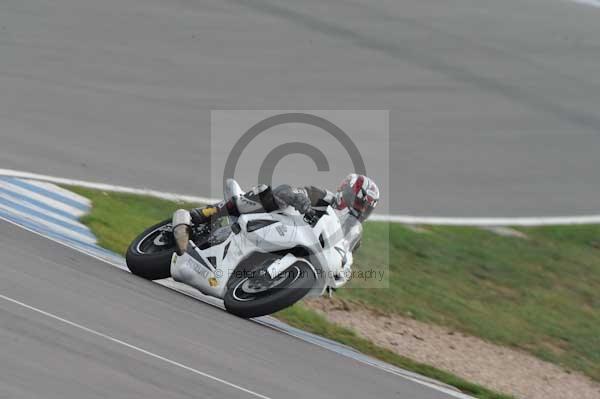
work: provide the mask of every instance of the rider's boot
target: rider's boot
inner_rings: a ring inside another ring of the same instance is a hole
[[[230,215],[237,216],[239,215],[236,204],[234,198],[228,200],[220,202],[216,204],[194,209],[190,210],[191,219],[194,224],[202,224],[209,223],[213,219],[217,219],[217,218]]]
[[[235,196],[230,199],[222,201],[214,205],[210,205],[205,207],[192,209],[190,212],[193,224],[202,224],[210,222],[210,220],[225,216],[237,216],[250,213],[267,211],[268,212],[279,209],[273,197],[272,192],[270,187],[262,184],[243,194]]]

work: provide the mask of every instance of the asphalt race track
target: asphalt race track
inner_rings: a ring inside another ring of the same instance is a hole
[[[229,149],[215,148],[211,155],[209,110],[217,108],[384,109],[391,110],[391,182],[383,185],[383,206],[393,213],[429,216],[549,216],[599,213],[600,85],[600,9],[563,0],[458,0],[451,3],[441,0],[318,0],[277,2],[268,0],[108,0],[100,2],[88,0],[5,0],[0,3],[0,167],[88,180],[208,196],[210,157],[225,157]],[[305,183],[339,181],[339,176],[314,177],[314,165],[299,157],[293,162],[280,164],[278,179],[296,181],[300,169]],[[341,164],[348,157],[340,150],[324,148],[331,164]],[[257,171],[240,171],[240,180],[252,182]],[[370,150],[368,133],[357,144],[365,153]],[[384,164],[371,167],[373,177],[383,175]],[[265,157],[258,147],[248,157]]]
[[[0,271],[3,277],[0,284],[0,398],[97,398],[116,397],[139,398],[239,398],[260,397],[246,391],[270,398],[401,398],[419,399],[448,398],[444,394],[386,372],[370,367],[257,324],[229,315],[221,310],[142,279],[4,222],[0,222]],[[85,330],[6,299],[20,302],[90,330]],[[207,377],[171,363],[175,362],[213,377]],[[119,340],[136,348],[126,347],[114,340]],[[218,378],[236,386],[227,385],[213,378]]]
[[[390,109],[391,165],[377,164],[369,170],[376,179],[390,171],[390,184],[382,184],[383,206],[395,214],[450,216],[550,216],[600,213],[600,72],[600,9],[563,0],[405,0],[317,0],[276,2],[268,0],[2,0],[0,6],[0,167],[101,182],[209,196],[210,157],[227,157],[228,148],[211,148],[209,136],[211,109]],[[21,398],[189,397],[350,398],[447,398],[444,394],[230,315],[175,292],[143,280],[6,223],[0,223],[0,397]],[[299,158],[278,168],[279,180],[295,180],[304,167],[307,183],[331,183],[340,176],[310,176],[314,166]],[[346,162],[345,153],[330,150],[326,155],[333,166]],[[367,130],[355,143],[366,153],[372,151]],[[241,183],[251,182],[254,170],[240,170]],[[312,138],[311,144],[327,148],[327,142]],[[256,148],[249,158],[266,155]]]

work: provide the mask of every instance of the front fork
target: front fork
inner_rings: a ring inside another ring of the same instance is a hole
[[[182,256],[187,249],[190,236],[191,218],[189,211],[182,209],[178,209],[173,215],[172,223],[173,233],[175,240],[177,248],[177,255]]]

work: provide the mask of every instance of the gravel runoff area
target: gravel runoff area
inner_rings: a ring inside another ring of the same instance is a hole
[[[600,384],[579,373],[569,371],[518,350],[496,345],[475,337],[466,335],[443,327],[431,325],[402,316],[381,314],[353,303],[333,298],[322,298],[304,301],[307,306],[325,315],[329,321],[350,329],[379,345],[414,360],[437,367],[494,390],[526,399],[600,399]]]

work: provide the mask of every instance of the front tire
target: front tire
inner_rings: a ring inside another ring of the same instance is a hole
[[[171,236],[170,230],[171,220],[169,219],[161,222],[147,229],[134,240],[129,247],[126,254],[126,260],[127,266],[132,273],[145,279],[154,280],[162,279],[171,277],[170,268],[172,256],[175,249],[175,243]]]
[[[224,299],[224,304],[227,311],[242,318],[249,318],[262,316],[274,313],[290,306],[301,299],[315,286],[316,276],[311,266],[302,261],[298,261],[274,279],[265,278],[266,269],[273,259],[265,263],[259,268],[249,273],[234,273],[230,280]],[[261,290],[260,284],[265,281],[275,285]]]

